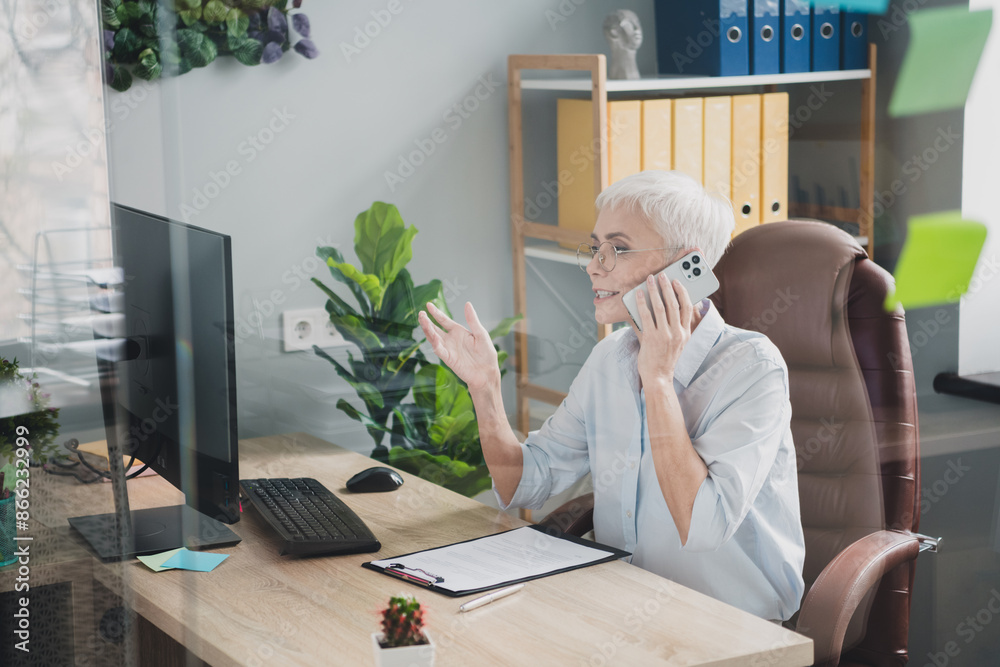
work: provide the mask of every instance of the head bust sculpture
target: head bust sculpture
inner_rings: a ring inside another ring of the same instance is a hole
[[[642,43],[642,29],[637,15],[632,10],[617,10],[606,17],[603,24],[603,31],[611,49],[611,56],[608,68],[608,79],[639,79],[639,73],[636,61],[636,52]]]

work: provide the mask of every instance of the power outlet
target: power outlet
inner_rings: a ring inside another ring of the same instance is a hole
[[[287,311],[283,312],[283,343],[285,352],[302,351],[311,350],[314,345],[324,348],[330,348],[344,345],[345,341],[333,325],[326,310],[322,308]]]

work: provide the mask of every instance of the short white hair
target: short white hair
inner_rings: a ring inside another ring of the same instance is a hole
[[[647,170],[621,179],[602,191],[595,203],[597,210],[625,210],[644,217],[662,237],[665,246],[696,247],[701,249],[710,266],[714,267],[728,246],[735,223],[732,204],[726,197],[709,192],[690,176],[678,171]]]

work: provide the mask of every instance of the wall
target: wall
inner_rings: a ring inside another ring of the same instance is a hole
[[[1000,326],[1000,311],[995,307],[1000,301],[1000,281],[991,280],[997,273],[997,256],[1000,252],[1000,218],[997,214],[995,195],[996,156],[1000,154],[1000,130],[996,124],[997,110],[1000,105],[1000,91],[995,84],[1000,78],[1000,38],[997,26],[1000,21],[1000,0],[970,0],[970,10],[993,9],[993,24],[965,110],[966,143],[963,166],[962,210],[965,217],[986,223],[990,231],[969,293],[961,303],[961,330],[959,352],[959,372],[968,374],[1000,371],[1000,347],[995,344],[997,331]]]
[[[321,57],[309,62],[290,51],[275,65],[246,68],[228,59],[125,97],[109,92],[108,110],[116,125],[110,136],[113,200],[232,235],[233,240],[241,435],[245,437],[287,430],[305,430],[364,452],[372,445],[367,435],[334,408],[337,398],[354,396],[326,362],[308,353],[279,353],[280,310],[323,305],[325,299],[305,278],[326,274],[313,258],[316,245],[337,245],[352,259],[353,217],[377,199],[397,204],[406,222],[418,228],[410,270],[418,283],[437,277],[444,280],[452,309],[471,299],[487,327],[512,312],[506,98],[506,56],[511,53],[605,52],[606,48],[600,25],[607,12],[632,6],[651,32],[652,2],[590,2],[521,0],[506,2],[402,1],[398,15],[386,12],[389,2],[345,3],[305,2]],[[652,73],[655,47],[650,31],[639,59],[642,71]],[[436,146],[430,137],[443,131],[444,141]]]

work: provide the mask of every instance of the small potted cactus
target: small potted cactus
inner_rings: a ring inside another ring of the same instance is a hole
[[[415,598],[401,595],[390,598],[388,607],[381,612],[382,631],[372,634],[373,645],[376,663],[379,667],[431,667],[434,662],[434,645],[423,629],[423,611]]]

